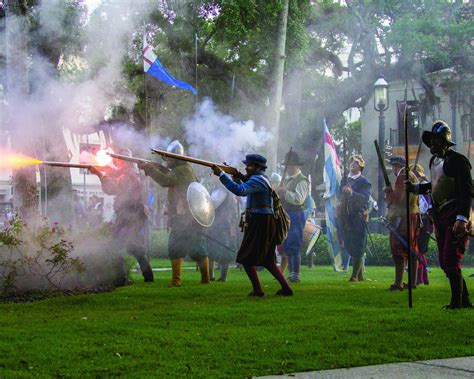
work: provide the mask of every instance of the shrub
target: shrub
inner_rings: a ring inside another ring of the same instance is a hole
[[[34,278],[40,282],[36,284],[40,289],[47,288],[53,288],[57,290],[62,290],[62,282],[65,276],[72,271],[83,272],[84,266],[80,259],[70,255],[74,248],[73,244],[65,239],[65,231],[56,225],[52,229],[45,223],[34,233],[29,230],[20,218],[15,218],[6,228],[0,231],[0,266],[2,291],[5,296],[18,290],[18,278]]]

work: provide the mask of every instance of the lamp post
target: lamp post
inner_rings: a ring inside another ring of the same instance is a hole
[[[382,150],[382,156],[385,157],[385,119],[384,112],[388,109],[389,105],[389,99],[388,90],[389,86],[385,79],[381,77],[375,82],[374,87],[374,109],[379,112],[379,145]],[[378,176],[378,210],[380,216],[384,216],[384,190],[383,192],[384,183],[381,166],[379,167]]]

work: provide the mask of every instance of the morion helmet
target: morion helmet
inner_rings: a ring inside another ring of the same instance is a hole
[[[184,148],[182,144],[177,140],[173,140],[168,146],[166,150],[167,152],[176,154],[180,155],[184,155]]]

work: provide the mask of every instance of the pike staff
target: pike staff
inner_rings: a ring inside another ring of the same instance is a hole
[[[409,308],[412,308],[413,304],[412,303],[412,267],[410,254],[411,240],[410,200],[410,194],[408,186],[405,190],[406,221],[407,244],[408,266],[408,298]],[[408,80],[405,81],[404,104],[404,113],[403,117],[404,127],[405,149],[405,168],[406,180],[408,180],[410,167],[409,169],[408,131],[407,98],[408,84]]]

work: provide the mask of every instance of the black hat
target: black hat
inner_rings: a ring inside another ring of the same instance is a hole
[[[289,151],[285,156],[285,160],[284,160],[283,164],[287,165],[291,165],[300,166],[304,165],[303,161],[302,163],[297,152],[293,151]]]
[[[405,162],[406,162],[404,158],[400,156],[391,156],[389,159],[389,163],[390,165],[394,165],[405,166]]]
[[[438,136],[445,140],[448,146],[452,146],[457,145],[451,141],[451,131],[449,127],[445,121],[439,120],[434,122],[432,127],[432,131],[424,131],[422,135],[422,141],[426,146],[431,147],[431,140],[433,136]]]
[[[242,163],[247,164],[255,164],[260,166],[264,168],[265,169],[267,168],[266,163],[267,163],[267,159],[263,156],[259,154],[248,154],[242,162]]]

